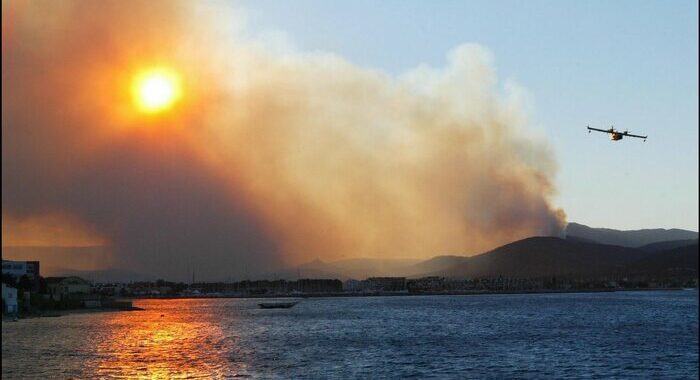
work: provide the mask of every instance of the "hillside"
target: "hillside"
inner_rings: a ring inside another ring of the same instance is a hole
[[[337,278],[342,280],[351,279],[363,279],[368,277],[389,276],[404,276],[415,271],[415,266],[420,264],[420,261],[415,259],[384,259],[362,258],[355,258],[329,262],[325,262],[318,259],[313,261],[302,264],[295,268],[284,272],[284,276],[279,278],[296,278],[300,276],[303,278],[315,278],[314,274],[324,274],[324,278]]]
[[[604,244],[616,245],[626,247],[639,247],[650,244],[659,242],[679,240],[687,240],[698,239],[698,232],[679,229],[652,229],[630,230],[618,230],[606,228],[594,228],[584,225],[571,222],[566,227],[566,235],[570,240],[579,239],[579,241],[592,241]]]
[[[630,270],[634,272],[643,273],[647,273],[659,275],[680,274],[680,273],[697,275],[698,271],[698,261],[699,247],[697,241],[695,244],[678,247],[654,253],[635,262],[630,265]]]
[[[483,254],[466,259],[464,262],[441,271],[437,271],[429,274],[460,278],[469,277],[504,276],[513,277],[534,277],[556,275],[584,275],[612,273],[623,269],[628,265],[650,254],[637,249],[610,245],[576,242],[554,237],[534,237],[508,244]]]
[[[414,264],[406,274],[408,276],[419,276],[423,274],[443,271],[466,262],[470,257],[462,256],[447,255],[445,256],[437,256],[427,260]]]
[[[698,239],[687,239],[685,240],[680,240],[666,241],[648,244],[643,246],[639,247],[639,249],[649,252],[658,252],[693,245],[698,245]]]

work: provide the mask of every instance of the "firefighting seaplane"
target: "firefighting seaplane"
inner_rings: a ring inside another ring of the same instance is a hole
[[[612,141],[617,141],[623,139],[624,136],[629,137],[642,138],[645,142],[648,136],[635,135],[630,133],[626,130],[623,132],[615,130],[613,125],[607,130],[592,128],[587,125],[588,133],[595,131],[601,132],[609,134]]]

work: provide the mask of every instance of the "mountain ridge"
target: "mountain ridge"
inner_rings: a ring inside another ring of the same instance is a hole
[[[369,277],[396,276],[413,278],[433,275],[449,277],[465,277],[499,275],[510,276],[527,276],[571,273],[594,274],[627,267],[648,271],[653,270],[652,266],[670,265],[674,260],[684,263],[692,262],[692,257],[688,258],[690,247],[685,252],[680,248],[695,245],[697,251],[697,239],[653,240],[681,236],[697,236],[697,232],[677,229],[653,229],[626,231],[593,228],[575,223],[570,223],[567,227],[596,233],[603,230],[602,240],[609,241],[611,236],[619,240],[621,235],[629,246],[611,244],[594,240],[592,234],[585,237],[569,234],[564,239],[552,237],[532,237],[512,242],[474,256],[442,255],[423,260],[399,258],[379,259],[360,257],[327,262],[317,259],[298,265],[264,273],[252,274],[249,279],[281,279],[316,278],[363,279]],[[124,280],[145,279],[155,277],[127,269],[102,268],[95,266],[108,256],[109,248],[103,247],[3,247],[3,258],[19,260],[42,260],[42,273],[77,275],[98,279],[116,280],[121,274]],[[659,252],[654,260],[630,267],[634,261]],[[65,261],[76,261],[82,264],[75,268],[66,268]],[[215,281],[198,272],[198,276],[204,281]],[[640,236],[644,238],[639,241],[632,242],[629,237]],[[673,249],[680,249],[686,256],[676,253]],[[651,230],[653,235],[643,235]],[[662,253],[668,251],[668,258]],[[648,244],[639,244],[650,240]]]
[[[565,229],[567,238],[582,239],[590,240],[604,244],[609,244],[627,247],[639,247],[654,243],[666,241],[698,239],[698,232],[676,228],[668,229],[659,228],[649,229],[627,230],[619,230],[608,228],[596,228],[573,222],[569,222]]]

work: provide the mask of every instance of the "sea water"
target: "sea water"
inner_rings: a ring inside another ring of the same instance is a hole
[[[133,303],[144,311],[77,314],[54,318],[38,318],[2,323],[2,378],[81,378],[234,378],[241,377],[281,379],[484,378],[637,378],[698,379],[698,291],[669,291],[452,296],[362,297],[308,298],[289,309],[259,309],[257,299],[206,299],[138,300]]]

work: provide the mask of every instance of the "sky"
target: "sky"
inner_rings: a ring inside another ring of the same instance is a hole
[[[84,2],[67,0],[60,3],[4,2],[2,40],[2,164],[3,246],[54,247],[65,253],[73,247],[102,247],[69,254],[44,253],[43,263],[83,269],[110,266],[187,279],[194,262],[212,279],[275,270],[314,259],[377,258],[427,258],[442,254],[473,255],[528,236],[560,236],[567,221],[617,229],[662,228],[698,229],[698,77],[697,5],[690,2],[402,2],[253,1],[249,2],[125,1]],[[587,134],[586,125],[603,129],[611,125],[650,137],[647,141],[628,139],[613,143],[603,134]]]
[[[698,229],[698,3],[693,1],[405,1],[262,1],[240,2],[246,10],[249,33],[265,38],[291,41],[299,50],[336,52],[358,65],[379,69],[396,76],[421,64],[444,65],[446,51],[464,42],[477,43],[492,51],[499,79],[515,81],[527,90],[532,104],[531,130],[547,134],[558,163],[556,204],[564,209],[569,220],[593,226],[622,229],[671,228]],[[650,137],[645,143],[634,139],[612,142],[603,135],[586,134],[586,125],[603,129],[611,126]]]

